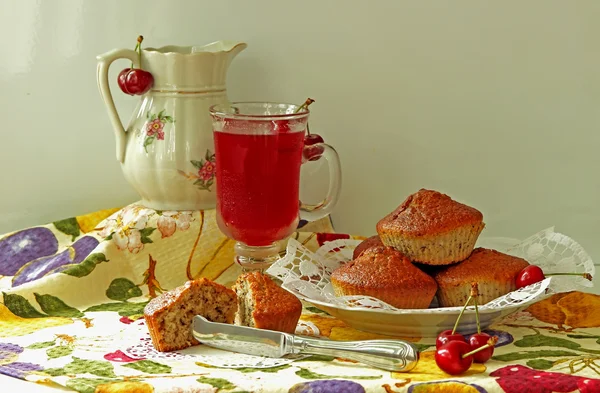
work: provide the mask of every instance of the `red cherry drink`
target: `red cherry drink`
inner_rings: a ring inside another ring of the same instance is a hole
[[[305,130],[291,132],[279,122],[273,122],[273,127],[262,134],[244,134],[244,121],[228,120],[222,130],[214,133],[215,140],[217,209],[217,219],[220,229],[228,236],[250,246],[265,246],[291,235],[297,227],[299,218],[299,181]]]

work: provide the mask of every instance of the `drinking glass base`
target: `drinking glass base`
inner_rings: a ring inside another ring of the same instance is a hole
[[[270,267],[279,257],[279,247],[276,242],[266,246],[249,246],[238,241],[235,245],[235,261],[242,269],[245,272],[258,270],[259,271],[263,271]]]

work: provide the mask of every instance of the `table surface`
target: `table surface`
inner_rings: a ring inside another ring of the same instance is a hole
[[[13,392],[30,392],[49,393],[68,392],[72,392],[73,390],[57,385],[51,387],[45,385],[35,384],[31,382],[25,381],[0,374],[0,386],[2,386],[2,391]],[[600,285],[596,285],[588,292],[600,295]]]
[[[200,275],[228,286],[240,273],[232,263],[233,246],[217,229],[214,212],[157,212],[134,205],[120,210],[73,218],[39,227],[35,234],[24,230],[16,247],[28,247],[33,239],[45,239],[46,243],[33,244],[39,248],[53,247],[52,252],[73,253],[81,261],[83,246],[87,247],[85,260],[50,278],[33,274],[44,269],[30,270],[21,267],[13,277],[0,278],[0,289],[16,295],[11,308],[5,295],[3,306],[8,322],[0,327],[6,330],[2,340],[10,344],[17,362],[40,365],[59,373],[55,379],[64,384],[67,374],[86,379],[86,361],[99,361],[118,375],[132,375],[132,369],[147,376],[157,370],[129,367],[124,362],[136,360],[113,360],[117,351],[126,348],[105,340],[106,348],[96,348],[100,353],[81,352],[74,343],[75,351],[50,359],[50,351],[66,349],[54,336],[55,332],[72,339],[88,336],[106,337],[108,330],[120,330],[141,314],[139,303],[160,292],[161,288],[173,288],[185,282],[190,273],[195,277]],[[488,393],[499,389],[496,370],[508,373],[516,367],[535,365],[536,369],[527,368],[536,378],[550,361],[546,358],[537,359],[537,344],[531,340],[533,336],[544,340],[544,346],[559,349],[581,348],[583,356],[594,344],[589,340],[568,337],[565,330],[556,331],[556,323],[545,318],[544,310],[534,318],[527,316],[514,328],[515,321],[500,326],[506,342],[495,351],[506,359],[492,362],[476,369],[465,381],[487,384]],[[350,378],[357,373],[365,373],[361,384],[380,391],[382,384],[397,383],[406,374],[384,375],[377,370],[349,365],[345,360],[337,359],[297,362],[275,372],[255,374],[228,369],[194,368],[194,375],[223,378],[232,382],[249,383],[253,386],[275,383],[281,388],[316,379]],[[316,326],[320,335],[338,340],[361,340],[379,337],[372,334],[360,332],[331,317],[307,310],[303,318]],[[60,392],[70,390],[57,385],[50,387],[0,375],[0,391]],[[420,370],[410,376],[414,383],[446,379],[433,360],[431,346],[419,363]],[[299,230],[297,240],[313,250],[340,235],[324,233],[333,228],[326,227]],[[163,358],[157,366],[168,368],[175,376],[189,372]],[[573,313],[582,294],[573,294],[570,301],[565,303],[565,312]],[[576,375],[560,374],[567,380],[598,377],[588,370]],[[589,320],[581,325],[581,334],[600,335],[598,329],[584,329]],[[598,297],[584,295],[583,299],[591,305],[600,302]],[[597,276],[590,292],[600,294]],[[32,285],[11,288],[19,280]],[[530,357],[524,360],[515,354],[526,351]],[[25,326],[32,335],[18,336]],[[416,338],[418,343],[428,345],[430,340]],[[599,322],[595,320],[586,326],[600,327]],[[561,355],[560,361],[570,361],[569,355]],[[170,250],[183,250],[183,257]],[[519,339],[523,345],[511,345]],[[115,303],[126,308],[114,309]],[[532,331],[539,331],[543,334],[532,335]],[[549,371],[566,373],[555,368]]]

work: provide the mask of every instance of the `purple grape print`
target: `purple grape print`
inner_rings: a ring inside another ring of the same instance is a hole
[[[79,264],[90,254],[99,243],[96,238],[88,236],[84,236],[71,245],[70,249],[68,248],[58,254],[38,259],[27,264],[17,273],[13,279],[13,288],[42,277],[49,272],[56,270],[65,265]]]
[[[291,387],[288,391],[288,393],[333,393],[337,392],[358,393],[365,393],[365,390],[363,386],[355,382],[347,380],[337,380],[323,380],[299,383]]]
[[[31,363],[19,362],[14,362],[4,365],[0,366],[0,374],[4,374],[13,377],[17,378],[24,379],[27,374],[32,371],[40,371],[44,369],[39,365]]]
[[[23,379],[30,371],[40,371],[43,369],[40,365],[29,363],[12,361],[18,359],[18,355],[23,352],[24,349],[19,345],[8,343],[0,343],[0,374],[4,374],[10,376]]]
[[[19,270],[23,266],[29,262],[39,258],[55,254],[58,250],[58,242],[52,231],[43,227],[35,227],[16,232],[0,240],[0,275],[9,276],[15,275]]]

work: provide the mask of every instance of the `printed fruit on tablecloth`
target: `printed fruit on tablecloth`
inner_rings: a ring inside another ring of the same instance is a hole
[[[82,262],[95,248],[100,243],[95,237],[89,236],[84,236],[77,240],[63,251],[57,254],[45,257],[39,258],[24,265],[14,276],[12,284],[16,287],[40,278],[47,274],[59,272],[68,268],[68,265],[76,265]]]
[[[526,310],[539,320],[548,323],[557,325],[560,329],[564,325],[573,328],[600,327],[600,313],[594,312],[600,308],[600,295],[578,292],[574,292],[561,293],[553,295],[549,298],[529,306]]]
[[[50,229],[42,227],[34,227],[10,234],[0,240],[0,260],[3,260],[0,264],[0,275],[7,276],[13,276],[26,264],[37,259],[55,254],[58,250],[58,241],[55,235]]]

